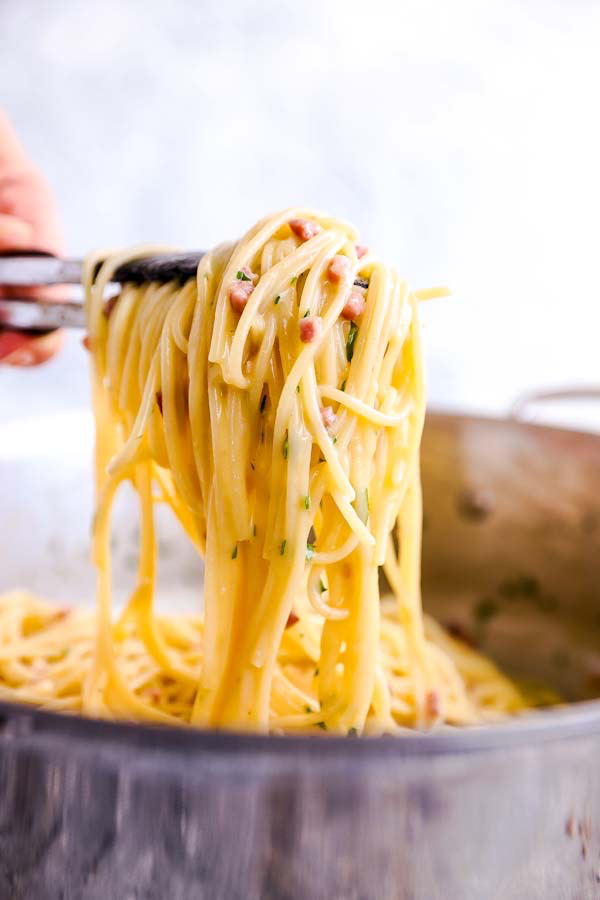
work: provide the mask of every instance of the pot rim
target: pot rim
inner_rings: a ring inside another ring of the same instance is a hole
[[[386,735],[356,738],[337,735],[306,734],[273,735],[234,731],[221,731],[92,718],[50,711],[0,700],[0,747],[4,737],[65,738],[98,748],[98,742],[144,753],[158,751],[185,757],[204,755],[214,756],[311,755],[325,758],[354,756],[362,758],[440,756],[506,749],[526,745],[600,735],[600,699],[526,712],[495,723],[456,727],[445,726],[429,733],[407,731],[399,735]]]

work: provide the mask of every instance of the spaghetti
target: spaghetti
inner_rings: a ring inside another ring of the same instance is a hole
[[[164,248],[147,247],[87,260],[86,297],[96,429],[97,509],[93,529],[93,552],[98,574],[96,613],[63,610],[23,592],[0,598],[0,696],[87,714],[219,728],[290,731],[318,728],[344,734],[395,732],[402,728],[481,722],[517,711],[526,704],[519,692],[493,665],[422,615],[420,592],[421,499],[418,456],[425,405],[417,304],[419,299],[395,273],[359,244],[353,227],[309,210],[291,209],[260,221],[236,244],[224,244],[202,257],[195,282],[123,286],[118,299],[106,301],[106,289],[118,265]],[[157,558],[154,512],[156,503],[168,504],[205,561],[203,617],[162,617],[153,609]],[[131,481],[139,498],[141,530],[137,581],[125,609],[116,619],[111,604],[110,516],[115,495],[124,481]],[[382,565],[395,598],[379,599],[379,569]],[[369,282],[367,288],[353,286],[357,276]]]

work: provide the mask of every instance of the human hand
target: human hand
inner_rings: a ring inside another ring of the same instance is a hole
[[[58,254],[63,253],[63,237],[55,198],[45,179],[28,158],[6,116],[0,111],[0,251],[25,250],[40,250]],[[61,347],[62,336],[58,331],[36,338],[6,330],[0,330],[0,362],[20,366],[30,366],[46,361]],[[30,292],[20,288],[0,288],[0,296],[22,296]],[[50,291],[45,289],[44,296],[50,295]]]

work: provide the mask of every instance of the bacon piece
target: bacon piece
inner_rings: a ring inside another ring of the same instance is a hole
[[[300,338],[303,343],[310,343],[317,338],[321,330],[322,321],[320,317],[314,316],[310,316],[300,319],[299,326]]]
[[[355,248],[356,252],[358,258],[360,259],[368,253],[368,247],[364,245],[355,244]]]
[[[242,313],[247,303],[248,299],[254,288],[254,286],[251,281],[236,281],[230,286],[229,297],[231,306],[234,312],[238,314]]]
[[[108,320],[121,295],[117,294],[106,301],[103,308],[103,314]]]
[[[342,255],[335,255],[329,264],[327,271],[328,280],[334,283],[337,283],[348,278],[350,271],[350,262],[348,258]]]
[[[318,234],[323,230],[319,224],[306,219],[297,218],[289,221],[289,227],[295,235],[303,241],[306,241]]]
[[[425,703],[426,713],[429,719],[434,720],[439,718],[441,714],[441,698],[439,692],[435,690],[431,690],[426,694]]]
[[[71,609],[67,608],[68,607],[63,607],[58,610],[52,617],[52,622],[57,622],[65,620],[71,613]]]
[[[320,407],[320,412],[323,423],[327,429],[330,427],[336,422],[336,414],[331,406]]]
[[[353,320],[359,317],[364,310],[365,304],[365,298],[359,291],[351,291],[348,296],[345,304],[342,310],[342,317],[348,320]]]
[[[288,619],[285,628],[287,629],[295,624],[299,621],[299,617],[297,616],[293,610],[289,613]]]
[[[258,280],[259,276],[255,273],[253,273],[249,266],[243,266],[240,270],[254,285]],[[239,279],[242,280],[244,279]]]

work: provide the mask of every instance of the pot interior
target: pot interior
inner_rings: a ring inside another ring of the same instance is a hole
[[[449,628],[473,643],[519,681],[556,690],[565,701],[586,700],[600,696],[600,438],[594,435],[513,422],[438,414],[429,416],[423,442],[422,465],[424,497],[423,584],[424,607]]]
[[[428,415],[421,456],[424,497],[423,591],[425,608],[447,627],[471,641],[517,679],[554,689],[566,700],[582,700],[600,696],[600,438],[593,435],[506,421],[432,413]],[[24,420],[0,428],[0,480],[4,500],[0,506],[0,532],[4,539],[0,591],[22,586],[61,603],[94,603],[94,574],[89,551],[89,525],[92,514],[92,467],[93,425],[88,410],[81,410]],[[159,511],[160,558],[158,603],[172,611],[199,609],[201,602],[202,566],[188,540],[165,508]],[[122,602],[133,585],[137,558],[138,528],[136,498],[125,489],[118,499],[114,513],[113,574],[116,602]]]

